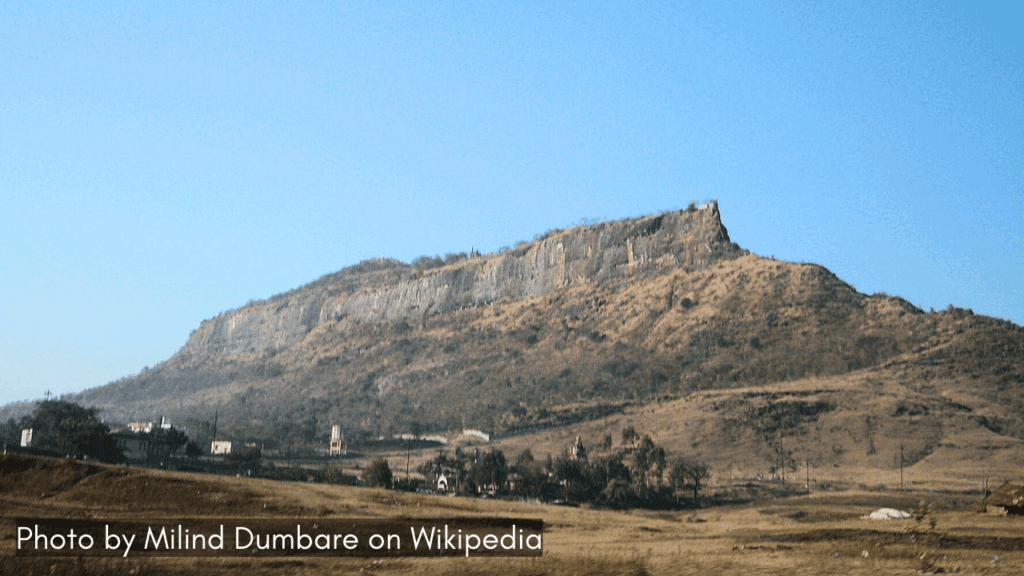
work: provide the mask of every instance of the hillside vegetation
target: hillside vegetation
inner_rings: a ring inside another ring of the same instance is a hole
[[[714,203],[705,207],[552,232],[497,254],[423,260],[415,265],[386,260],[364,262],[283,294],[230,311],[203,323],[177,355],[151,369],[75,396],[77,402],[103,408],[107,420],[167,416],[189,427],[193,438],[210,433],[216,411],[219,436],[262,442],[269,448],[291,445],[324,446],[332,424],[341,425],[348,440],[420,430],[438,432],[475,428],[511,438],[561,427],[570,438],[580,426],[601,438],[629,414],[643,413],[645,406],[679,406],[676,423],[694,421],[683,431],[670,421],[642,428],[675,452],[735,453],[735,462],[766,469],[774,460],[771,436],[814,441],[816,452],[802,457],[824,462],[863,452],[866,466],[893,469],[892,442],[902,438],[914,463],[963,434],[971,446],[991,440],[1013,444],[1024,437],[1024,333],[1018,325],[955,308],[929,313],[896,296],[862,294],[820,265],[779,261],[751,254],[732,244]],[[741,394],[744,389],[768,389],[812,387],[804,392]],[[695,409],[687,399],[713,398],[716,391],[726,394]],[[806,383],[829,382],[822,390]]]

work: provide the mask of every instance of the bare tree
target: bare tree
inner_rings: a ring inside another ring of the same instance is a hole
[[[699,492],[710,475],[710,470],[707,464],[692,458],[682,458],[674,462],[670,470],[669,477],[669,481],[672,487],[676,490],[692,490],[694,502],[699,502]]]

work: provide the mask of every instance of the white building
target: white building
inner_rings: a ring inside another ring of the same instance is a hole
[[[232,453],[232,449],[233,441],[215,441],[217,440],[211,442],[211,451],[210,451],[212,455],[226,455]]]

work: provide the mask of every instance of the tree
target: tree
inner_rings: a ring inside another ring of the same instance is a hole
[[[416,470],[432,482],[436,481],[443,474],[454,474],[455,470],[459,467],[459,463],[445,452],[441,451],[436,457],[421,464]]]
[[[186,433],[171,426],[171,428],[165,431],[164,440],[172,457],[180,448],[188,443],[189,439]]]
[[[631,472],[623,462],[621,454],[612,454],[594,460],[589,469],[592,484],[598,487],[605,486],[611,481],[616,479],[624,481],[628,484],[631,482],[632,478]]]
[[[363,479],[366,484],[371,487],[390,487],[393,475],[387,460],[383,458],[375,458],[367,467],[363,473]]]
[[[710,477],[710,471],[707,465],[704,463],[692,458],[683,458],[674,462],[670,470],[669,477],[669,481],[672,487],[677,490],[692,489],[694,502],[698,503],[699,492],[704,483]]]
[[[261,465],[262,457],[262,450],[257,446],[249,446],[240,452],[233,452],[227,455],[224,460],[225,463],[237,466],[239,473],[245,472],[247,474],[251,474],[258,471]]]
[[[33,429],[33,444],[47,449],[77,457],[91,457],[107,462],[119,462],[125,458],[109,433],[109,428],[98,419],[99,409],[82,407],[74,403],[62,400],[45,400],[40,402],[31,416],[23,417],[20,427]]]
[[[529,448],[522,451],[517,457],[511,471],[516,477],[517,491],[531,497],[540,497],[543,485],[547,477],[538,461],[536,461]]]
[[[183,446],[189,442],[189,438],[185,432],[178,430],[172,426],[170,429],[158,428],[143,434],[148,441],[148,457],[157,459],[166,458],[172,456]]]
[[[317,428],[317,420],[315,416],[311,416],[302,421],[302,430],[301,428],[302,439],[307,442],[311,442],[316,438]]]
[[[601,494],[602,500],[608,505],[619,508],[626,508],[635,502],[635,494],[632,490],[629,482],[620,478],[614,478],[608,482]]]
[[[458,253],[446,253],[444,259],[444,264],[451,264],[462,260],[467,258],[467,254],[464,252],[460,252]]]
[[[508,469],[506,459],[503,452],[497,449],[493,449],[477,460],[472,467],[470,471],[470,478],[473,483],[479,487],[484,487],[488,486],[496,490],[501,491],[507,477]]]
[[[193,440],[189,440],[186,445],[185,450],[185,454],[187,458],[192,459],[198,458],[200,456],[204,453],[197,443]]]
[[[436,255],[432,257],[425,255],[415,258],[411,262],[414,267],[422,269],[428,269],[438,267],[444,265],[444,261],[441,257]]]
[[[621,435],[623,444],[633,445],[638,438],[640,437],[633,426],[630,426],[622,430]]]
[[[21,429],[18,425],[14,418],[9,418],[9,420],[0,427],[0,443],[19,444],[20,440]]]
[[[634,464],[634,468],[639,480],[642,479],[644,483],[644,487],[649,487],[651,476],[655,479],[656,484],[660,485],[662,475],[666,465],[666,457],[664,449],[654,444],[649,435],[644,435],[639,446],[633,456]]]
[[[552,472],[554,479],[564,486],[564,495],[566,500],[576,497],[586,491],[585,481],[587,480],[584,468],[584,462],[573,458],[567,453],[562,453],[554,460]]]
[[[517,472],[521,472],[525,469],[532,468],[536,462],[531,450],[529,448],[525,448],[516,458],[514,469]]]

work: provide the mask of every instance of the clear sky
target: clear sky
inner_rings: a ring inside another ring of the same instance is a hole
[[[926,309],[956,305],[1024,324],[1024,65],[1021,5],[965,2],[703,2],[498,2],[416,2],[4,2],[0,11],[0,403],[93,388],[171,357],[205,317],[293,288],[368,257],[404,259],[476,249],[487,252],[587,218],[630,218],[716,197],[733,241],[760,255],[823,264],[863,292],[888,291]]]

